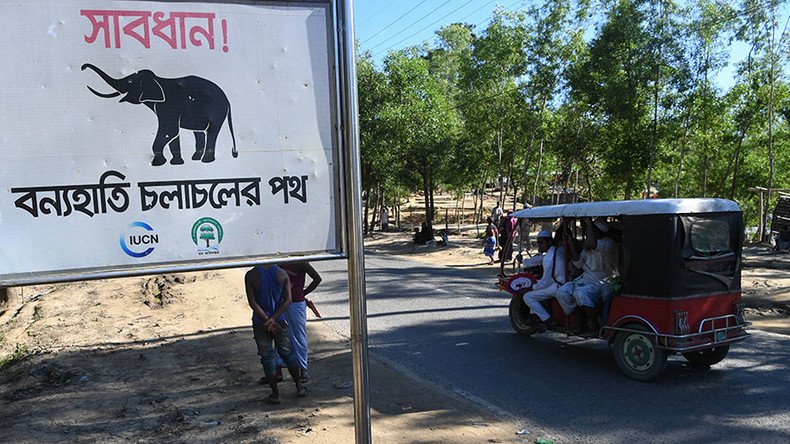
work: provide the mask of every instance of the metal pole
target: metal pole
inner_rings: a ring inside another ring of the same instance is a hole
[[[757,226],[757,242],[763,242],[763,236],[765,232],[765,205],[763,205],[763,190],[760,190],[760,222]]]
[[[347,223],[349,300],[354,396],[355,440],[357,444],[371,443],[371,435],[369,391],[365,283],[363,238],[361,214],[361,176],[358,123],[358,104],[356,82],[355,40],[353,22],[353,0],[336,0],[337,15],[339,60],[340,68],[342,114],[341,119],[344,155]]]

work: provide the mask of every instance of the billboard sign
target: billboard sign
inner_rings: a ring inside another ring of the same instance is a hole
[[[242,2],[62,1],[29,0],[4,5],[0,71],[3,87],[0,127],[0,285],[237,265],[286,256],[342,255],[338,103],[333,14],[329,2]]]

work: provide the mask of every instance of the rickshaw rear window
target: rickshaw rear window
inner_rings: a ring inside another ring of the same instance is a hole
[[[702,220],[696,220],[691,224],[690,231],[690,240],[693,250],[700,255],[705,256],[717,255],[731,251],[730,240],[729,226],[728,222],[721,220],[706,219]]]

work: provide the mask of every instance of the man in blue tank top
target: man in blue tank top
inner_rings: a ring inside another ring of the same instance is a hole
[[[276,365],[277,353],[284,360],[295,383],[298,396],[302,397],[306,396],[306,388],[301,384],[299,366],[291,346],[288,331],[288,324],[282,316],[291,302],[291,284],[287,273],[275,265],[263,265],[254,267],[245,274],[245,285],[248,302],[253,312],[252,320],[254,337],[266,379],[272,391],[266,399],[267,403],[276,404],[281,403],[277,384]]]

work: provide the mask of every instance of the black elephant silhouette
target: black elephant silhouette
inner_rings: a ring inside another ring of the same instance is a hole
[[[180,128],[193,131],[196,140],[195,151],[191,159],[207,163],[215,161],[215,147],[218,136],[226,117],[233,141],[232,154],[234,158],[238,156],[232,122],[230,103],[222,89],[214,83],[201,77],[191,76],[176,78],[164,78],[157,76],[150,70],[142,70],[119,79],[113,78],[94,65],[87,63],[82,65],[81,70],[89,68],[96,72],[115,92],[105,94],[88,87],[91,92],[99,97],[110,98],[125,94],[119,101],[135,104],[144,104],[156,114],[158,121],[158,128],[152,148],[154,156],[152,165],[157,166],[165,164],[164,149],[168,144],[173,157],[169,162],[174,165],[183,164],[180,148],[179,133]]]

